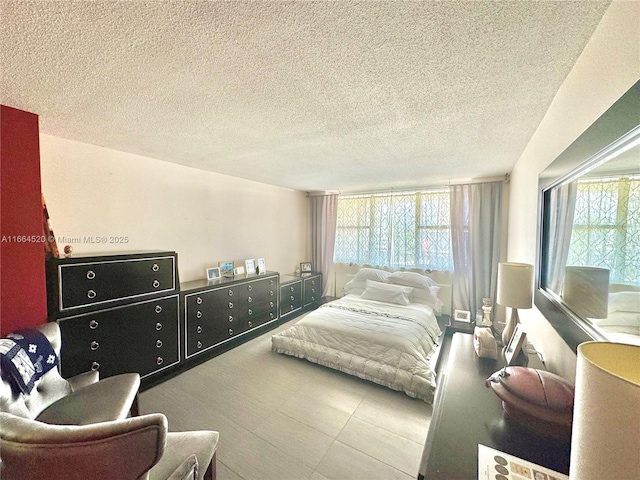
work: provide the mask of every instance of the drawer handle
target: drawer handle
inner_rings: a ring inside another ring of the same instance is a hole
[[[248,303],[252,303],[253,299],[252,301],[252,297],[249,296],[247,300],[248,300]]]
[[[162,365],[164,361],[162,357],[158,357],[156,361],[156,362],[158,366]]]
[[[94,319],[90,321],[89,324],[90,329],[94,329],[94,330],[98,328],[99,324],[96,320],[95,321]]]
[[[273,279],[270,279],[269,282],[270,285],[273,285],[274,283]]]
[[[315,280],[312,280],[311,282],[314,286],[315,284]]]
[[[156,305],[155,310],[156,313],[159,314],[162,312],[162,307],[160,305]]]
[[[232,322],[234,318],[232,317],[234,316],[229,315],[228,320],[230,322]]]
[[[202,304],[203,301],[201,297],[197,297],[196,302],[198,305]]]
[[[197,344],[197,348],[202,348],[203,345],[201,341],[198,341]]]
[[[96,341],[92,341],[90,345],[91,350],[94,351],[98,349],[99,347],[99,343]]]
[[[270,318],[273,319],[274,317],[274,313],[272,312],[270,312]]]
[[[248,309],[248,314],[251,315],[253,314],[252,309]]]
[[[271,300],[270,302],[270,307],[273,308],[274,306],[274,304]]]
[[[293,311],[294,310],[294,306],[292,305],[290,305],[290,310]]]
[[[293,295],[291,296],[290,297],[291,302],[292,301],[296,300],[295,299]]]
[[[274,294],[275,293],[271,290],[270,292],[270,296],[273,296]]]
[[[163,326],[162,323],[158,322],[155,327],[157,331],[161,330]]]
[[[202,328],[199,324],[196,329],[197,333],[200,334],[202,333]]]
[[[315,301],[315,297],[312,296],[311,300],[314,301]]]
[[[294,288],[292,285],[290,288],[291,293],[292,292],[294,292]]]
[[[313,288],[310,290],[314,293],[315,293],[315,289]]]
[[[158,288],[160,286],[160,282],[158,280],[154,280],[153,282],[153,286],[154,288]]]
[[[86,275],[87,279],[94,279],[95,277],[96,276],[94,271],[90,270],[88,270]]]
[[[92,299],[96,297],[96,292],[93,290],[89,290],[87,293],[87,297],[90,299]]]
[[[198,319],[202,318],[202,313],[201,311],[197,311],[196,316]]]
[[[248,324],[249,327],[251,328],[253,326],[251,321],[249,321]]]
[[[157,340],[156,342],[156,346],[157,348],[161,348],[163,344],[164,343],[160,340]]]
[[[229,335],[233,335],[233,330],[231,329],[228,330],[229,334]]]
[[[252,291],[252,285],[248,285],[248,291]]]
[[[229,290],[228,293],[229,296],[233,296],[233,290]]]
[[[159,265],[156,263],[155,262],[152,266],[152,271],[157,272],[159,269]]]
[[[96,371],[99,370],[100,366],[101,365],[97,362],[92,362],[91,366],[90,367],[92,371]]]
[[[231,302],[228,303],[228,308],[231,308],[229,309],[233,308],[233,303]]]

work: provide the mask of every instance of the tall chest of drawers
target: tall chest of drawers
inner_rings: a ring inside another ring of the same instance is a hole
[[[137,372],[144,378],[177,364],[180,360],[179,304],[179,282],[177,268],[177,256],[175,252],[144,252],[118,255],[82,256],[60,259],[52,258],[47,261],[47,283],[49,319],[59,323],[62,335],[61,370],[65,378],[91,369],[99,370],[102,378],[126,372]]]
[[[185,359],[193,357],[278,319],[278,293],[279,275],[273,271],[258,275],[250,274],[241,277],[219,279],[211,282],[203,281],[188,282],[181,285],[181,294],[183,298],[185,342]]]

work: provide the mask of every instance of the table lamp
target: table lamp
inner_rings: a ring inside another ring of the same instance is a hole
[[[582,318],[593,318],[597,319],[608,318],[609,273],[609,269],[585,266],[567,266],[565,270],[565,274],[562,297],[566,305],[577,315]]]
[[[578,346],[578,351],[570,463],[570,480],[636,479],[640,477],[640,346],[603,342],[587,342]]]
[[[507,321],[505,327],[502,332],[502,343],[507,346],[519,321],[517,309],[520,308],[527,309],[532,307],[533,285],[533,275],[534,269],[533,265],[520,263],[502,262],[498,266],[498,276],[497,303],[504,306],[512,308],[511,316]]]

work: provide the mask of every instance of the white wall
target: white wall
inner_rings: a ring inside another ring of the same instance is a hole
[[[535,264],[536,258],[537,212],[538,192],[537,177],[550,163],[640,78],[640,45],[638,33],[640,22],[640,2],[614,1],[609,8],[578,61],[558,92],[547,113],[516,165],[511,175],[508,238],[508,260]],[[520,317],[529,335],[529,339],[545,357],[548,368],[574,382],[576,357],[538,310],[534,308],[529,310],[519,310]]]
[[[75,253],[90,253],[150,250],[169,250],[178,252],[180,280],[184,282],[205,277],[205,268],[219,265],[219,261],[233,260],[242,264],[246,258],[265,257],[268,270],[291,273],[301,261],[308,261],[310,253],[308,200],[305,193],[199,170],[127,153],[47,135],[40,135],[42,188],[55,236],[79,238],[81,242],[73,245]],[[128,243],[85,244],[84,237],[128,236]],[[66,242],[58,241],[60,251]]]

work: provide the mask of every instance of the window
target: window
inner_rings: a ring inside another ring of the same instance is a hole
[[[444,270],[453,270],[452,263],[450,221],[450,196],[448,188],[427,191],[341,196],[338,201],[337,225],[334,261],[339,262],[368,264],[395,267],[417,267]]]
[[[640,284],[640,258],[637,254],[640,250],[640,177],[612,178],[579,180],[571,241],[567,265],[589,265],[610,269],[610,283]]]

